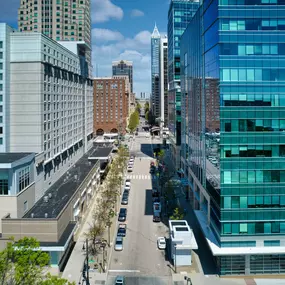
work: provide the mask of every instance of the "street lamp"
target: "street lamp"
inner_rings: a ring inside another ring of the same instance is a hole
[[[189,283],[189,285],[192,285],[192,282],[190,277],[184,276],[184,281],[185,279],[187,283],[185,284],[188,285],[188,281]]]
[[[174,259],[175,273],[177,273],[177,261],[176,254],[177,248],[177,244],[174,244],[174,255],[175,253]]]

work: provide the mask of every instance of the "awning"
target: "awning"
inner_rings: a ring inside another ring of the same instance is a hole
[[[86,193],[86,189],[87,191],[86,187],[81,194],[81,197],[85,195]]]
[[[47,159],[49,160],[44,161],[44,165],[48,164],[49,163],[54,159],[52,158]]]
[[[58,153],[55,155],[54,155],[53,159],[57,158],[61,153],[60,151],[59,153]]]
[[[84,196],[81,200],[81,204],[86,200],[86,196]]]
[[[74,217],[77,217],[80,213],[80,209],[78,207],[74,212]]]
[[[76,208],[78,206],[80,199],[81,198],[78,198],[75,203],[73,207],[74,208]]]

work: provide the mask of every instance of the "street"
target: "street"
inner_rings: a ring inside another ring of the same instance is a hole
[[[165,251],[157,249],[157,236],[168,236],[167,229],[163,223],[153,223],[152,218],[152,181],[149,169],[152,153],[151,139],[144,136],[137,136],[131,145],[130,152],[136,156],[133,173],[127,173],[131,180],[131,188],[129,201],[129,205],[124,207],[128,208],[127,221],[127,233],[124,239],[123,251],[112,251],[111,261],[109,268],[107,284],[114,284],[115,276],[122,275],[126,277],[126,285],[130,284],[149,285],[155,284],[160,285],[172,284],[171,272],[168,263]]]

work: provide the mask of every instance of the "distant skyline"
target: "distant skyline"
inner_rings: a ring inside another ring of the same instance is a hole
[[[93,59],[93,73],[95,77],[97,68],[99,77],[112,76],[112,61],[123,59],[133,61],[134,71],[134,90],[139,98],[141,92],[151,93],[151,85],[150,54],[150,38],[155,22],[161,34],[166,34],[167,26],[167,15],[169,4],[168,0],[143,1],[129,0],[92,0],[92,37]],[[17,10],[20,4],[20,0],[9,0],[2,5],[0,11],[0,22],[6,22],[13,27],[17,29]]]

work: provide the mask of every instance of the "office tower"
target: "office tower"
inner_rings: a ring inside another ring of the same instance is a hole
[[[188,179],[191,187],[190,196],[195,212],[216,262],[222,275],[236,274],[284,274],[285,254],[285,172],[284,167],[285,141],[284,135],[285,125],[285,90],[284,85],[285,75],[284,14],[275,12],[285,9],[281,2],[272,3],[261,1],[250,2],[246,0],[230,2],[223,0],[203,3],[181,38],[182,76],[182,94],[185,116],[182,157],[185,175]],[[218,110],[212,109],[220,114],[220,127],[216,128],[216,121],[213,127],[216,131],[207,132],[207,112],[213,107],[208,105],[207,91],[213,88],[218,94]]]
[[[10,124],[9,135],[9,152],[36,152],[37,173],[44,172],[43,186],[39,194],[43,194],[45,190],[49,187],[92,146],[93,128],[93,91],[92,80],[85,77],[81,69],[80,56],[71,51],[78,50],[80,54],[80,44],[73,42],[74,47],[69,46],[70,50],[40,33],[33,32],[29,33],[15,32],[10,34],[10,81],[10,101],[7,110]]]
[[[94,78],[94,134],[98,135],[102,135],[108,133],[120,133],[124,134],[127,126],[127,119],[129,115],[129,105],[130,95],[127,91],[126,85],[128,84],[128,80],[124,78],[110,78]]]
[[[14,30],[5,23],[0,23],[0,152],[9,152],[9,130],[10,126],[9,117],[9,112],[8,107],[10,103],[10,59],[10,35]]]
[[[122,60],[118,61],[113,61],[112,64],[112,74],[113,76],[122,75],[126,75],[130,78],[129,79],[131,86],[131,92],[133,92],[133,62],[131,61]]]
[[[168,124],[168,62],[168,41],[166,35],[165,37],[161,37],[160,48],[160,72],[159,76],[160,80],[160,110],[161,126],[167,126]]]
[[[51,0],[44,1],[24,0],[20,0],[20,7],[18,10],[18,23],[19,31],[24,32],[40,32],[57,41],[74,41],[85,42],[84,47],[86,51],[86,59],[88,64],[89,76],[92,76],[91,52],[91,0],[75,0],[71,1],[59,0],[55,1]]]
[[[168,13],[168,32],[167,30],[168,38],[168,82],[169,86],[168,91],[168,125],[170,132],[170,145],[172,158],[178,169],[180,166],[180,156],[181,134],[181,99],[180,76],[180,38],[199,6],[199,0],[171,0]]]
[[[150,108],[152,112],[152,114],[157,118],[161,117],[160,116],[160,97],[159,99],[160,91],[160,81],[159,77],[160,69],[160,43],[161,37],[157,27],[155,23],[155,26],[153,32],[151,36],[151,84],[152,82],[151,91],[151,103]]]

